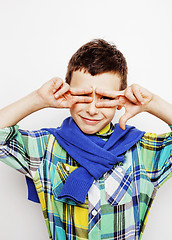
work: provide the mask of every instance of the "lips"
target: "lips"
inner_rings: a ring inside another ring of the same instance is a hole
[[[81,118],[85,123],[93,125],[96,124],[102,120],[100,119],[95,119],[87,118],[80,116]]]

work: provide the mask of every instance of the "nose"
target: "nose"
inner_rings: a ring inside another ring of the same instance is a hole
[[[92,99],[94,100],[90,103],[88,103],[87,113],[91,114],[89,115],[92,116],[97,115],[98,114],[98,110],[95,105],[96,103],[95,99]]]

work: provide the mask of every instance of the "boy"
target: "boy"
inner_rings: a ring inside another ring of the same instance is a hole
[[[134,239],[140,239],[142,234],[151,205],[157,190],[171,174],[171,163],[172,137],[171,133],[160,135],[145,133],[126,125],[127,120],[141,112],[146,111],[160,118],[168,124],[172,126],[172,105],[136,84],[127,88],[127,66],[124,56],[115,46],[101,39],[97,39],[82,46],[72,57],[69,63],[65,82],[58,78],[54,78],[44,84],[41,88],[20,100],[6,107],[0,111],[0,138],[1,142],[0,149],[1,160],[23,173],[34,181],[47,226],[50,239]],[[71,117],[64,120],[62,127],[55,129],[42,129],[38,131],[25,131],[18,128],[17,123],[22,119],[32,113],[46,107],[65,108],[70,108]],[[117,109],[121,108],[125,107],[125,114],[119,119],[119,125],[111,123]]]

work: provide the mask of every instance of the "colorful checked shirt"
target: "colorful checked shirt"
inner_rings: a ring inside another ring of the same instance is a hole
[[[141,238],[147,219],[149,211],[158,189],[172,174],[172,133],[168,133],[160,135],[149,133],[145,133],[138,143],[125,153],[125,161],[114,166],[111,170],[106,173],[97,181],[95,181],[89,191],[85,204],[76,204],[72,201],[68,202],[61,202],[57,198],[69,174],[78,167],[77,162],[69,156],[67,152],[60,146],[54,137],[45,130],[33,131],[27,131],[21,130],[18,125],[0,130],[0,160],[33,179],[40,201],[43,213],[46,223],[50,239],[55,240],[82,240],[86,239],[93,240],[107,239],[124,240],[136,240]],[[108,126],[97,135],[101,137],[107,138],[111,131]]]

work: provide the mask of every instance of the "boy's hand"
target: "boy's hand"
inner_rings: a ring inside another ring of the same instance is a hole
[[[108,91],[100,89],[96,89],[96,93],[104,97],[105,98],[110,98],[107,100],[102,100],[98,102],[97,101],[96,107],[117,107],[117,109],[121,109],[123,107],[125,108],[125,112],[123,116],[119,119],[119,124],[122,129],[125,129],[126,122],[131,118],[141,112],[148,111],[146,110],[150,108],[148,106],[151,101],[153,97],[153,94],[147,90],[140,86],[136,84],[134,84],[122,91]]]
[[[70,87],[67,83],[63,82],[63,80],[59,78],[55,77],[56,78],[53,78],[49,81],[45,83],[42,87],[37,90],[37,92],[40,98],[40,100],[43,106],[43,108],[47,107],[62,108],[69,108],[74,104],[78,102],[91,102],[92,100],[92,98],[87,96],[77,96],[83,94],[88,94],[92,92],[92,89],[82,89],[76,90],[78,89],[70,89]]]

